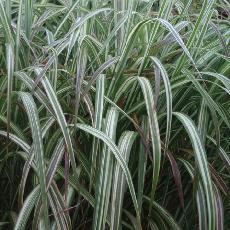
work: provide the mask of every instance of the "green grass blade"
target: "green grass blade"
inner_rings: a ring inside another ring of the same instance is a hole
[[[102,125],[102,121],[104,105],[104,97],[105,85],[104,87],[105,81],[105,75],[100,75],[96,83],[96,89],[95,108],[95,122],[94,126],[97,130],[101,130]],[[98,139],[94,137],[93,142],[93,146],[91,164],[91,184],[94,180],[95,172],[97,167],[96,166],[97,154],[99,145],[99,141]]]
[[[32,30],[33,16],[33,0],[25,0],[25,9],[24,20],[25,28],[25,32],[27,39],[31,39],[30,38]]]
[[[38,185],[29,195],[25,201],[22,209],[17,219],[16,226],[15,224],[14,230],[24,230],[26,226],[27,220],[28,220],[30,215],[33,208],[37,202],[39,198],[40,193],[40,189]]]
[[[208,229],[216,229],[216,214],[213,189],[212,182],[208,166],[206,153],[200,136],[199,137],[198,131],[191,119],[185,115],[181,113],[174,113],[175,116],[181,121],[187,132],[190,138],[195,154],[196,158],[196,162],[199,169],[199,173],[201,177],[202,184],[204,187],[206,206],[208,214]]]
[[[205,0],[203,4],[202,3],[202,8],[200,13],[197,19],[191,34],[186,45],[189,51],[192,47],[196,47],[198,40],[200,43],[203,39],[205,34],[204,31],[201,34],[200,30],[203,25],[207,25],[209,23],[210,17],[207,17],[207,16],[210,12],[215,2],[215,0]],[[183,67],[183,66],[185,63],[185,57],[186,56],[182,55],[179,61],[176,69],[174,73],[179,73]]]
[[[16,72],[18,70],[19,62],[19,53],[20,43],[20,39],[22,27],[22,14],[23,4],[23,0],[20,0],[19,3],[18,15],[17,26],[16,34],[15,55],[15,68]]]
[[[161,143],[158,123],[156,110],[154,101],[153,100],[154,96],[153,95],[152,88],[150,83],[146,78],[140,77],[139,76],[138,80],[141,86],[141,87],[144,97],[147,111],[149,122],[150,131],[152,144],[153,154],[153,170],[152,187],[151,196],[150,211],[151,209],[151,204],[154,198],[159,177],[160,168],[161,162]]]
[[[48,208],[46,191],[45,180],[45,166],[44,159],[43,146],[41,130],[40,125],[37,108],[35,103],[31,95],[27,93],[20,92],[20,97],[21,97],[27,113],[29,120],[32,133],[33,143],[34,145],[35,157],[38,167],[38,176],[40,184],[42,201],[43,205],[42,214],[42,218],[44,218],[45,224],[46,228],[47,227],[49,226],[48,213]]]
[[[70,156],[71,162],[73,169],[73,173],[76,174],[77,170],[72,143],[70,133],[67,124],[66,120],[59,102],[58,101],[57,97],[48,79],[46,78],[45,77],[42,81],[42,83],[44,87],[49,100],[55,113],[58,124],[59,124],[63,134],[68,152]]]
[[[170,81],[167,73],[164,67],[161,63],[160,60],[155,57],[151,57],[151,59],[157,67],[158,68],[160,69],[161,75],[162,76],[165,88],[167,104],[167,126],[166,130],[165,147],[165,151],[167,150],[169,142],[171,130],[172,116],[172,94],[171,90]]]
[[[77,0],[68,11],[65,16],[61,23],[59,24],[58,29],[57,27],[55,34],[54,35],[56,38],[56,34],[57,35],[59,31],[67,20],[70,15],[75,9],[76,8],[78,7],[79,1],[80,0]]]
[[[8,43],[12,43],[13,45],[13,41],[14,42],[12,33],[10,23],[9,25],[9,20],[8,20],[6,12],[4,8],[3,1],[0,1],[0,21],[4,31],[6,35],[6,42]],[[8,13],[9,15],[9,12]]]
[[[146,171],[147,161],[147,151],[142,141],[140,141],[140,146],[138,164],[138,192],[137,197],[139,209],[139,210],[141,214],[143,199],[144,188]],[[142,122],[142,126],[141,127],[144,133],[146,139],[150,138],[149,137],[149,127],[148,118],[147,116],[143,116]]]
[[[77,128],[78,128],[98,138],[104,142],[107,145],[114,155],[114,156],[119,163],[123,170],[131,195],[134,205],[137,216],[138,224],[139,227],[140,225],[140,219],[139,210],[135,193],[135,191],[130,173],[127,165],[122,155],[117,147],[111,139],[112,138],[110,138],[102,132],[92,127],[82,124],[77,124]]]
[[[121,217],[123,202],[126,184],[125,183],[125,178],[121,168],[118,162],[117,162],[114,167],[113,184],[112,191],[113,191],[112,195],[111,210],[111,229],[118,230],[120,227],[121,221]],[[136,136],[135,132],[127,131],[122,134],[119,141],[118,146],[119,149],[123,157],[127,164],[128,164],[131,149]]]
[[[169,229],[181,230],[179,229],[181,229],[175,221],[173,217],[172,217],[170,213],[169,213],[161,206],[156,202],[155,203],[154,201],[152,206],[154,210],[155,211],[165,220],[169,227]],[[149,197],[144,196],[145,199],[150,202],[151,201]]]
[[[96,229],[104,229],[105,227],[106,219],[108,211],[109,199],[110,199],[111,187],[113,168],[113,159],[109,148],[105,145],[104,145],[101,157],[101,161],[100,164],[101,166],[98,172],[99,173],[97,185],[96,190],[96,205],[94,213],[93,228]],[[104,130],[105,134],[115,142],[115,138],[117,122],[118,118],[118,112],[116,109],[112,108],[108,110],[107,115],[105,121],[105,126]]]
[[[7,58],[7,131],[8,135],[10,131],[11,113],[11,102],[12,94],[13,82],[14,64],[14,52],[13,50],[14,48],[12,43],[8,43],[6,44]]]

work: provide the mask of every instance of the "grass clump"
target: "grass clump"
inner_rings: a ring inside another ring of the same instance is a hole
[[[0,138],[1,142],[0,181],[1,185],[0,208],[0,229],[168,229],[225,229],[229,224],[229,210],[228,205],[230,161],[229,154],[230,149],[229,140],[230,116],[229,111],[230,75],[230,32],[229,16],[230,4],[225,0],[188,1],[170,0],[155,1],[151,0],[110,1],[62,0],[57,1],[3,0],[0,3],[0,57],[1,63],[0,76]]]

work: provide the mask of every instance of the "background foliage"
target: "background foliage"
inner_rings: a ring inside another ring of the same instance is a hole
[[[159,229],[227,229],[230,223],[229,214],[230,141],[229,137],[230,119],[230,82],[229,78],[230,70],[230,3],[226,0],[161,0],[118,0],[114,1],[60,0],[0,0],[0,139],[1,143],[0,156],[0,229]]]

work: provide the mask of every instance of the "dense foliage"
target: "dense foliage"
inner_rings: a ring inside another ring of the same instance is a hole
[[[0,0],[0,139],[1,143],[0,156],[0,229],[122,229],[187,229],[218,230],[227,229],[230,225],[229,211],[230,145],[230,78],[230,4],[228,0],[116,0],[112,1],[102,0]]]

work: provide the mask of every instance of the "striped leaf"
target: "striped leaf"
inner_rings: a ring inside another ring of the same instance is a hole
[[[125,190],[126,184],[125,177],[121,167],[117,161],[114,167],[113,180],[112,192],[111,213],[111,229],[117,230],[120,228],[121,220],[122,209]],[[119,140],[118,147],[126,163],[128,164],[131,149],[136,136],[134,132],[128,131],[122,134]]]
[[[208,222],[207,229],[216,229],[216,213],[214,195],[213,187],[211,178],[208,166],[206,153],[200,136],[197,129],[191,119],[187,116],[181,113],[173,113],[181,122],[185,128],[190,138],[195,154],[197,167],[198,167],[201,180],[204,191],[205,208],[207,209],[208,217]]]
[[[154,194],[155,194],[158,181],[161,162],[161,143],[160,138],[159,127],[157,117],[156,108],[154,103],[154,99],[151,85],[149,81],[145,78],[139,76],[138,80],[141,86],[141,87],[144,97],[147,111],[151,137],[153,154],[153,172],[152,185],[151,196],[150,211],[151,209],[151,204],[154,198]]]
[[[74,152],[71,139],[69,129],[68,129],[66,120],[61,107],[59,103],[56,95],[48,79],[46,78],[45,77],[42,81],[42,83],[44,87],[50,103],[55,113],[57,121],[62,131],[67,149],[70,156],[71,163],[73,168],[73,172],[76,176],[77,169],[74,154]]]
[[[147,162],[147,151],[141,139],[140,144],[140,146],[138,164],[138,192],[137,194],[138,204],[140,212],[141,214],[143,200],[144,186],[145,182],[145,178]],[[149,127],[148,118],[147,116],[143,116],[142,125],[142,129],[144,133],[146,139],[150,138],[149,137]]]
[[[44,159],[43,144],[41,131],[38,113],[35,102],[30,94],[22,92],[18,93],[22,99],[24,105],[26,109],[27,115],[29,119],[32,134],[34,149],[35,155],[35,159],[37,163],[38,167],[38,177],[40,184],[41,193],[43,209],[42,210],[42,218],[44,218],[46,228],[47,227],[49,226],[48,215],[48,208],[46,191],[45,178],[45,166]]]
[[[104,145],[103,148],[101,156],[100,167],[98,178],[98,180],[96,190],[96,205],[94,213],[93,228],[96,229],[104,229],[105,227],[106,219],[108,211],[109,200],[110,198],[112,181],[113,165],[113,160],[112,156],[110,152],[110,148],[106,145]],[[118,113],[115,108],[110,108],[112,109],[108,110],[105,122],[104,132],[107,137],[114,141],[115,141],[116,128],[117,124],[118,117]]]
[[[104,104],[104,91],[105,85],[104,87],[105,81],[105,77],[104,75],[100,75],[100,76],[97,80],[96,90],[95,109],[95,122],[94,126],[97,130],[101,130],[102,125],[102,121]],[[93,142],[92,156],[91,171],[91,178],[92,182],[94,179],[96,168],[97,155],[99,144],[99,140],[94,137]]]
[[[166,134],[165,147],[165,151],[167,150],[169,142],[171,130],[172,116],[172,95],[170,83],[167,73],[165,69],[159,60],[155,57],[151,57],[151,59],[157,67],[158,68],[160,69],[161,75],[162,76],[165,88],[167,103],[167,123]]]
[[[20,212],[19,216],[18,216],[16,224],[14,228],[14,230],[24,230],[26,226],[26,224],[28,220],[32,210],[34,207],[39,198],[40,193],[40,189],[38,185],[29,195],[25,201],[23,207]]]
[[[131,176],[127,165],[123,157],[118,148],[110,138],[102,132],[92,127],[82,124],[77,124],[77,127],[82,130],[102,140],[109,148],[114,155],[114,156],[119,163],[122,168],[123,171],[129,188],[134,205],[137,216],[137,223],[139,227],[140,225],[140,216],[137,201],[133,184]]]

